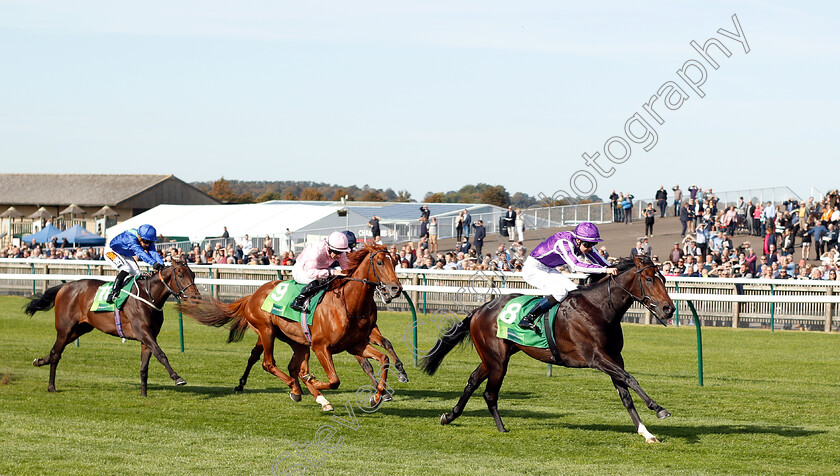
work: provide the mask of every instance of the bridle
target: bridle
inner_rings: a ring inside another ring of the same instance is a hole
[[[645,291],[641,281],[641,273],[649,268],[656,268],[656,264],[650,264],[640,269],[636,267],[634,279],[638,284],[642,297],[640,298],[626,289],[616,282],[615,283],[615,276],[610,276],[608,283],[608,291],[609,299],[608,301],[612,309],[615,310],[612,300],[611,285],[614,281],[616,286],[627,294],[636,302],[641,304],[652,313],[661,324],[667,327],[666,322],[660,317],[658,312],[653,309],[650,304],[652,301]],[[657,269],[656,277],[664,283],[664,278]]]
[[[387,287],[377,273],[376,269],[373,264],[374,257],[383,252],[393,265],[393,261],[390,254],[385,250],[379,250],[369,254],[368,258],[369,264],[369,270],[368,275],[372,272],[376,280],[376,281],[360,278],[347,277],[343,276],[341,278],[345,280],[361,282],[368,285],[372,285],[376,286],[375,291],[377,295],[383,302],[387,302],[385,298],[385,294]]]
[[[175,281],[175,285],[178,289],[177,291],[170,287],[162,275],[162,270],[158,270],[158,277],[169,293],[171,294],[179,301],[186,297],[186,290],[196,285],[194,281],[183,287],[174,271],[180,267],[186,266],[188,265],[182,262],[174,266],[170,267],[172,279]],[[146,293],[154,303],[149,287],[149,282],[147,279],[146,284]]]

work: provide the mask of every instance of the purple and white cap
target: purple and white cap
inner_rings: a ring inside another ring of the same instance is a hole
[[[582,222],[576,226],[572,234],[577,238],[583,241],[592,242],[599,242],[603,241],[600,236],[598,229],[596,225],[590,222]]]

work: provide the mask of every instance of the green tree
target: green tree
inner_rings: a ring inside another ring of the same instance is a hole
[[[260,203],[270,201],[276,200],[280,200],[283,198],[281,193],[278,192],[268,191],[259,196],[256,201]]]
[[[445,203],[445,197],[443,193],[438,192],[436,193],[428,192],[424,198],[424,203]]]
[[[383,197],[377,192],[373,190],[369,190],[364,192],[361,198],[361,201],[368,201],[383,202],[387,200]]]

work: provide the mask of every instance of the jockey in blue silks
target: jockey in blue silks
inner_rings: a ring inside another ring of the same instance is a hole
[[[157,232],[151,225],[145,224],[135,229],[128,229],[114,237],[106,247],[105,252],[105,259],[119,271],[114,282],[113,287],[106,300],[111,304],[119,294],[126,278],[130,276],[136,276],[140,274],[139,268],[134,258],[136,257],[153,266],[156,271],[165,268],[164,261],[155,249],[154,244],[157,240]]]
[[[612,275],[618,274],[616,268],[608,268],[609,264],[594,248],[597,242],[603,241],[600,237],[598,229],[592,222],[581,222],[573,231],[558,232],[536,246],[524,263],[522,270],[524,280],[533,286],[548,293],[519,323],[519,327],[526,329],[536,329],[534,322],[536,318],[564,299],[570,291],[576,289],[577,285],[556,268],[565,264],[569,266],[573,272],[600,274],[604,273]]]

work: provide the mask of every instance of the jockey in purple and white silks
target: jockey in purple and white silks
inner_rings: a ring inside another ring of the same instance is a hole
[[[524,263],[522,270],[524,280],[533,286],[548,293],[519,323],[519,327],[526,329],[537,329],[534,320],[566,297],[570,291],[576,289],[577,285],[555,268],[566,264],[575,272],[616,275],[616,268],[608,268],[609,264],[594,248],[597,242],[603,241],[596,226],[590,222],[581,222],[573,231],[558,232],[536,246]]]

